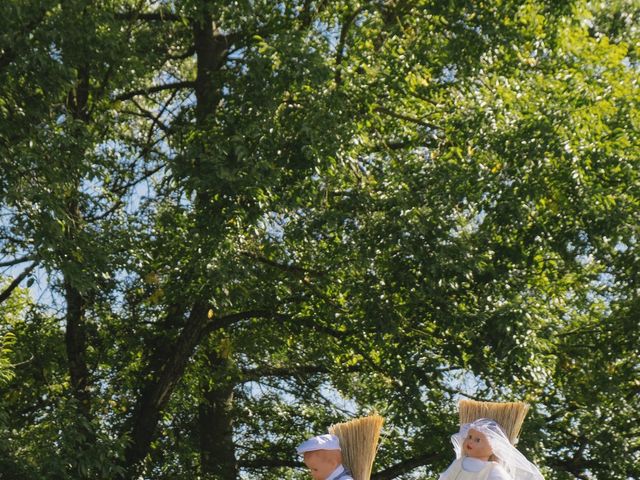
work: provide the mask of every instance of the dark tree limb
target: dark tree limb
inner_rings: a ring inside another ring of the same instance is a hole
[[[427,453],[427,454],[404,460],[382,471],[376,472],[371,475],[371,480],[391,480],[409,472],[416,468],[430,464],[437,458],[437,454],[433,453]],[[240,460],[239,467],[246,469],[259,469],[268,468],[287,467],[291,468],[304,467],[302,462],[284,459],[259,458],[250,460]]]
[[[143,181],[144,181],[150,178],[165,167],[163,164],[155,168],[145,171],[140,176],[112,191],[112,193],[122,195],[129,189]],[[88,222],[94,222],[102,220],[110,216],[125,204],[123,198],[118,198],[109,208],[99,213],[90,214],[85,217]]]
[[[131,441],[125,452],[124,465],[128,477],[134,477],[141,461],[148,453],[161,414],[182,376],[188,362],[196,348],[209,333],[246,319],[271,315],[271,313],[260,310],[247,311],[220,317],[208,318],[209,304],[202,299],[194,302],[185,325],[182,329],[178,338],[166,354],[156,356],[151,366],[152,378],[143,389],[130,420],[126,427]],[[243,36],[235,34],[222,35],[215,31],[211,12],[206,8],[202,8],[199,17],[191,20],[195,50],[197,59],[196,78],[193,82],[173,84],[172,88],[194,88],[196,98],[195,115],[198,128],[206,129],[209,121],[215,115],[222,93],[222,83],[218,73],[226,61],[231,45]],[[198,192],[197,205],[207,204],[208,192]],[[131,92],[119,95],[116,99],[126,99],[146,92]],[[166,90],[167,86],[158,86],[155,91]]]
[[[197,99],[196,112],[198,123],[202,124],[207,118],[215,114],[221,95],[221,84],[216,79],[217,74],[224,63],[230,46],[229,40],[226,36],[215,35],[212,19],[205,15],[204,19],[194,22],[193,27],[195,49],[197,57],[197,73],[194,87]]]
[[[167,58],[171,60],[183,60],[192,56],[196,53],[195,47],[196,46],[192,45],[191,46],[184,51],[184,52],[173,55],[172,54],[168,54]]]
[[[146,88],[134,90],[129,92],[125,92],[114,97],[114,101],[123,101],[128,100],[136,96],[143,95],[145,96],[162,91],[169,90],[194,88],[196,82],[190,81],[182,81],[154,86]]]
[[[378,107],[373,111],[386,115],[390,116],[394,118],[406,121],[420,125],[429,128],[433,130],[440,130],[440,127],[436,125],[414,117],[409,115],[395,112],[385,107]]]
[[[228,327],[240,321],[258,317],[272,316],[273,312],[262,310],[251,310],[219,317],[208,318],[209,305],[204,302],[197,302],[191,309],[187,323],[183,329],[168,355],[156,357],[157,365],[151,365],[154,376],[144,389],[139,399],[127,428],[129,430],[131,442],[125,453],[125,464],[131,475],[135,470],[137,465],[147,454],[162,412],[175,388],[181,379],[187,364],[197,347],[208,334],[216,330]]]
[[[72,114],[74,118],[87,122],[89,119],[90,114],[89,107],[89,99],[91,87],[90,84],[90,71],[89,66],[85,64],[79,67],[78,72],[78,76],[74,88],[70,90],[67,96],[67,107]]]
[[[25,256],[14,259],[9,261],[1,262],[0,263],[0,267],[4,267],[13,266],[18,264],[27,262],[35,259],[32,255],[25,255]]]
[[[266,458],[262,459],[244,460],[239,462],[239,467],[246,469],[262,469],[267,468],[290,467],[290,468],[303,467],[305,466],[303,462],[283,459],[277,459]]]
[[[66,350],[69,364],[69,370],[71,385],[74,397],[78,402],[81,411],[86,418],[90,418],[91,399],[90,390],[90,376],[86,356],[87,343],[86,332],[86,301],[84,297],[72,283],[69,278],[65,278],[64,284],[66,305],[67,305],[65,339]]]
[[[172,133],[170,127],[162,122],[159,117],[143,107],[133,98],[131,100],[137,108],[138,110],[137,112],[133,111],[125,110],[124,113],[149,119],[157,128],[161,130],[166,134]]]
[[[162,21],[179,22],[183,21],[184,17],[171,11],[160,9],[154,12],[138,12],[134,11],[120,12],[115,13],[115,18],[119,20],[135,21],[139,20],[144,21]]]
[[[339,40],[336,50],[336,54],[335,65],[336,63],[335,81],[336,85],[341,85],[342,81],[341,75],[342,69],[342,62],[344,58],[344,52],[346,45],[346,40],[350,29],[358,15],[364,10],[365,6],[362,6],[347,16],[342,25],[340,33]]]
[[[10,42],[9,47],[4,49],[0,55],[0,71],[14,61],[14,59],[20,55],[19,51],[15,48],[17,37],[28,37],[42,22],[46,17],[49,10],[45,8],[40,10],[32,19],[31,21],[27,22],[19,32],[7,33],[12,36],[12,42]]]
[[[300,365],[298,366],[277,368],[268,366],[242,370],[241,382],[251,382],[266,377],[276,377],[280,378],[295,377],[306,377],[312,375],[329,373],[329,369],[325,367],[314,365]],[[357,364],[346,369],[346,371],[356,372],[362,369]]]
[[[327,272],[316,270],[312,270],[297,266],[296,265],[284,264],[277,262],[266,257],[249,252],[242,252],[242,255],[274,268],[299,276],[307,276],[309,275],[319,277],[325,276]]]
[[[207,356],[207,366],[214,374],[219,373],[220,380],[212,386],[208,380],[202,381],[202,400],[198,408],[201,468],[201,474],[221,479],[235,480],[237,478],[238,468],[233,437],[233,409],[235,381],[224,375],[232,368],[233,361],[228,350],[211,348]]]
[[[3,292],[0,293],[0,303],[2,303],[8,299],[12,293],[27,276],[35,269],[39,262],[35,261],[16,277]]]
[[[416,468],[430,464],[437,458],[437,454],[433,453],[426,453],[426,454],[409,459],[404,460],[382,471],[371,474],[371,480],[390,480],[407,473]]]
[[[314,17],[311,6],[314,3],[313,0],[305,0],[299,15],[300,20],[302,29],[307,29],[312,25]],[[323,11],[327,6],[329,0],[320,0],[315,11],[316,15],[317,14]]]

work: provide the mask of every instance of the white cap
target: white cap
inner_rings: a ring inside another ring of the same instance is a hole
[[[311,438],[300,444],[297,448],[297,453],[302,454],[306,452],[320,450],[341,450],[339,440],[337,436],[332,434],[325,434]]]

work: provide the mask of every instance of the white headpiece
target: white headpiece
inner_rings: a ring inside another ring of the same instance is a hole
[[[499,424],[493,420],[485,418],[481,418],[470,423],[467,423],[461,426],[460,431],[451,437],[456,453],[456,457],[459,458],[463,456],[463,443],[468,434],[469,430],[473,429],[484,434],[492,449],[493,453],[497,460],[507,472],[514,480],[544,480],[544,479],[538,468],[532,463],[513,446]]]
[[[341,450],[340,446],[339,439],[336,435],[330,434],[324,434],[309,439],[302,443],[297,447],[297,453],[302,454],[306,452],[320,450]]]

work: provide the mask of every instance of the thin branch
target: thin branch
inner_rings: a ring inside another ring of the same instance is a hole
[[[93,222],[101,220],[108,217],[120,208],[124,203],[124,195],[129,189],[143,181],[148,179],[164,168],[164,164],[161,164],[153,169],[144,171],[142,175],[122,185],[114,185],[110,192],[117,195],[118,199],[108,208],[101,213],[90,214],[86,216],[86,221]]]
[[[307,376],[322,373],[329,373],[329,369],[323,366],[311,365],[301,365],[299,366],[275,368],[277,367],[261,367],[253,369],[244,369],[242,372],[242,382],[251,382],[264,377],[273,377],[282,378],[300,376]],[[355,365],[347,368],[347,371],[352,371],[352,372],[360,370],[359,366]]]
[[[441,386],[442,390],[447,392],[453,395],[461,395],[467,398],[477,401],[485,402],[488,401],[486,398],[483,398],[469,394],[460,390],[456,389],[449,388],[445,386]]]
[[[210,332],[231,326],[241,321],[257,318],[276,318],[280,315],[270,310],[256,309],[231,314],[221,317],[213,317],[209,322],[209,327],[205,332]]]
[[[140,113],[127,111],[128,113],[146,118],[152,117],[152,122],[147,133],[146,142],[142,148],[137,158],[131,163],[130,170],[132,174],[139,159],[146,157],[147,154],[152,153],[155,146],[166,139],[170,133],[171,127],[166,125],[158,119],[168,110],[169,106],[173,101],[179,90],[174,90],[166,101],[162,106],[156,116],[142,108],[137,102],[132,101],[141,111],[146,112],[148,116]],[[133,181],[123,185],[114,185],[112,191],[117,194],[123,194],[127,189],[148,178],[163,168],[162,164],[156,168],[148,171],[141,177]],[[152,142],[154,131],[153,126],[156,125],[165,133],[166,136],[158,138]]]
[[[316,365],[301,365],[303,366],[289,367],[283,367],[279,368],[273,367],[262,367],[251,369],[242,369],[242,382],[251,382],[264,377],[288,377],[302,375],[311,375],[321,373],[327,373],[328,369],[325,367],[320,367]]]
[[[342,81],[341,75],[342,69],[341,65],[344,57],[344,51],[348,32],[355,19],[365,7],[362,6],[346,17],[341,29],[338,45],[336,51],[336,58],[335,62],[336,64],[335,81],[336,85],[341,85]]]
[[[148,170],[143,171],[141,176],[125,183],[121,183],[120,179],[116,179],[109,188],[111,192],[117,195],[124,195],[128,189],[149,178],[163,168],[165,167],[161,163],[158,167]],[[128,167],[128,171],[133,177],[138,161],[150,153],[154,152],[154,147],[158,144],[166,139],[166,136],[157,139],[152,144],[144,145],[141,151],[136,158],[132,161]],[[155,151],[159,155],[162,153]],[[125,178],[126,174],[121,177]]]
[[[259,255],[254,254],[250,252],[242,252],[241,255],[259,261],[259,262],[286,272],[291,273],[297,276],[303,276],[312,275],[318,277],[326,276],[326,272],[317,270],[311,270],[301,267],[294,265],[281,264],[266,257]]]
[[[122,194],[131,188],[135,186],[141,182],[146,180],[150,178],[165,167],[165,165],[161,164],[155,168],[146,171],[139,177],[125,184],[119,186],[118,189],[114,190],[114,193],[118,194]]]
[[[141,106],[136,100],[132,98],[131,100],[134,105],[138,108],[139,112],[134,112],[127,110],[123,113],[127,113],[149,119],[161,130],[168,135],[170,132],[170,127],[164,124],[159,118],[162,112],[157,116],[152,113],[148,110]],[[151,137],[153,132],[151,130],[151,134],[147,136],[147,143]]]
[[[6,232],[3,228],[0,234],[0,240],[5,240],[9,241],[13,243],[19,244],[23,243],[24,240],[10,234]]]
[[[183,60],[192,56],[195,55],[196,51],[195,49],[195,45],[191,45],[189,48],[182,53],[174,55],[168,54],[168,59],[173,60]]]
[[[180,89],[195,88],[195,81],[181,81],[177,82],[154,86],[143,89],[134,90],[130,92],[126,92],[116,96],[114,99],[116,101],[121,101],[128,100],[136,96],[141,95],[147,95],[165,90]]]
[[[439,108],[442,106],[432,99],[418,93],[414,91],[406,91],[407,94],[432,105]]]
[[[309,27],[312,23],[312,19],[311,8],[312,0],[305,0],[301,10],[300,11],[299,17],[301,20],[302,27],[305,29]]]
[[[431,146],[430,142],[419,139],[414,139],[412,140],[406,140],[384,141],[373,145],[372,148],[366,150],[367,154],[372,154],[384,152],[398,151],[403,150],[429,147]]]
[[[0,304],[9,298],[11,294],[19,285],[35,268],[38,265],[39,261],[35,261],[12,281],[10,285],[0,294]]]
[[[10,367],[13,368],[19,367],[27,364],[31,362],[35,359],[35,356],[32,354],[30,358],[21,362],[15,363],[16,364],[11,364]]]
[[[385,107],[378,107],[373,111],[380,113],[402,120],[408,121],[434,130],[440,130],[441,128],[436,125],[414,117],[404,114],[395,112]]]
[[[435,453],[430,453],[404,460],[384,470],[371,475],[371,480],[391,480],[412,470],[421,466],[427,465],[434,461],[439,455]]]
[[[5,267],[12,266],[29,261],[34,260],[34,256],[30,255],[27,255],[10,261],[0,262],[0,267]]]
[[[169,11],[159,10],[155,12],[137,12],[133,11],[125,12],[119,12],[115,14],[115,18],[119,20],[126,20],[161,21],[166,21],[177,22],[182,21],[184,17]]]
[[[251,469],[273,468],[280,467],[288,467],[292,468],[299,467],[304,467],[304,464],[302,462],[282,459],[259,459],[239,461],[240,468]]]

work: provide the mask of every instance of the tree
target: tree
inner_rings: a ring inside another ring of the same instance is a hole
[[[627,333],[637,314],[638,217],[637,120],[637,12],[627,3],[546,2],[312,1],[271,2],[53,2],[4,2],[8,33],[0,49],[0,145],[3,266],[13,269],[1,300],[10,302],[25,279],[48,278],[51,301],[28,308],[8,330],[17,337],[12,363],[32,358],[0,392],[5,428],[12,449],[5,456],[15,478],[193,478],[303,478],[292,447],[304,437],[350,415],[377,408],[388,418],[387,430],[374,479],[432,478],[452,460],[447,440],[455,427],[455,402],[460,394],[486,399],[526,399],[534,404],[521,447],[556,479],[636,477],[638,432],[628,424],[637,406],[638,338]]]

